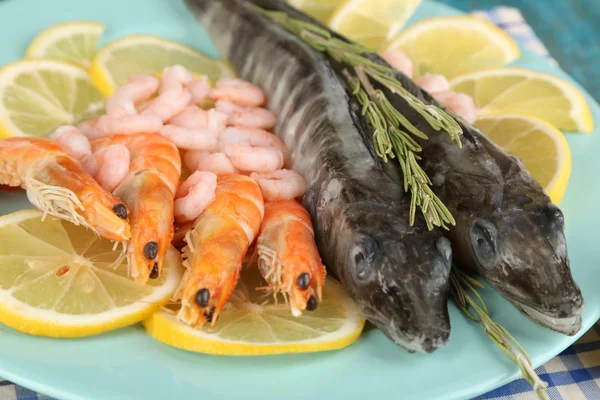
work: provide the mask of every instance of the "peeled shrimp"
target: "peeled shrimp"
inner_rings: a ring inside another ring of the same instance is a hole
[[[177,222],[181,223],[194,220],[211,204],[215,197],[215,191],[217,184],[217,177],[214,173],[203,171],[196,171],[184,182],[180,185],[175,195],[174,214]]]
[[[169,120],[169,124],[183,127],[191,129],[209,129],[215,132],[219,133],[225,129],[226,123],[228,116],[213,109],[206,111],[194,105],[186,107],[183,111]]]
[[[272,291],[275,295],[280,293],[289,298],[291,311],[294,316],[300,316],[304,310],[312,311],[317,308],[318,302],[322,300],[322,291],[326,276],[326,270],[322,262],[314,237],[314,232],[309,213],[296,200],[283,200],[265,203],[265,213],[256,245],[256,250],[260,272],[267,282],[268,286],[264,288]]]
[[[212,150],[217,147],[218,137],[218,133],[207,129],[191,129],[179,126],[169,124],[164,126],[160,130],[160,134],[171,141],[180,149],[195,150]]]
[[[29,199],[33,205],[45,213],[92,229],[101,236],[111,240],[125,241],[131,237],[130,225],[127,221],[128,209],[120,200],[101,187],[62,146],[49,139],[41,138],[11,138],[0,140],[0,185],[20,186],[26,190]]]
[[[264,212],[264,206],[259,186],[247,176],[235,174],[218,176],[214,200],[196,221],[193,227],[187,234],[185,239],[187,246],[183,248],[184,266],[188,269],[182,280],[181,289],[175,294],[175,298],[181,297],[181,308],[177,315],[178,320],[199,329],[207,321],[214,327],[220,312],[227,302],[237,283],[244,258],[250,245],[254,240],[259,230]]]
[[[242,171],[251,172],[265,172],[274,171],[282,167],[284,162],[282,153],[277,148],[268,146],[266,147],[253,146],[245,143],[229,143],[224,145],[223,152],[227,155],[234,167]]]
[[[245,107],[260,107],[266,102],[266,94],[257,86],[249,82],[235,78],[223,78],[216,82],[215,86],[210,90],[209,97],[215,100],[224,100]]]
[[[195,105],[204,102],[208,98],[211,88],[211,86],[208,80],[208,76],[202,75],[198,80],[194,80],[186,84],[185,86],[188,91],[192,96],[191,100],[191,104]]]
[[[67,151],[77,159],[86,171],[93,177],[97,174],[99,166],[95,158],[91,153],[91,146],[87,137],[84,135],[74,126],[66,125],[58,128],[48,137],[63,146]]]
[[[166,67],[163,72],[159,90],[159,96],[146,105],[140,114],[144,116],[154,115],[160,118],[162,122],[166,122],[181,112],[188,106],[192,99],[192,94],[183,86],[193,80],[193,75],[183,67],[179,65],[170,67]]]
[[[184,67],[181,65],[177,64],[164,69],[162,74],[162,78],[160,82],[160,86],[159,93],[162,94],[174,89],[179,89],[186,85],[194,80],[194,75]]]
[[[433,93],[432,96],[445,107],[447,108],[461,117],[469,123],[474,123],[477,118],[477,108],[472,98],[467,94],[450,91],[443,91],[445,92]]]
[[[115,92],[106,102],[106,110],[108,115],[112,117],[119,118],[124,116],[137,114],[136,106],[141,103],[149,99],[156,91],[159,85],[159,81],[155,76],[144,74],[134,75],[128,78],[128,83],[118,88]]]
[[[214,153],[210,153],[206,151],[188,151],[184,156],[184,162],[186,166],[192,170],[201,171],[207,171],[216,174],[237,173],[238,171],[231,162],[225,153],[216,152]]]
[[[100,132],[104,132],[102,136],[119,135],[128,135],[140,133],[156,133],[162,128],[162,122],[160,118],[154,115],[129,115],[121,117],[112,117],[105,114],[98,119],[96,127]]]
[[[220,142],[223,146],[229,143],[240,143],[247,144],[252,146],[271,147],[278,149],[283,156],[287,158],[287,148],[281,139],[274,134],[264,130],[256,128],[242,127],[229,127],[224,130],[220,136]]]
[[[381,58],[382,58],[389,64],[394,68],[398,70],[411,79],[413,75],[413,63],[402,51],[396,50],[389,50],[387,51],[378,53]]]
[[[121,183],[125,178],[129,172],[130,158],[130,154],[128,149],[126,146],[117,143],[100,149],[93,154],[97,162],[98,167],[98,171],[95,175],[95,178],[98,183],[109,192],[113,192]]]
[[[271,172],[263,173],[253,173],[249,176],[256,181],[261,188],[262,194],[265,201],[291,200],[300,196],[304,193],[306,186],[302,176],[291,170],[282,169]]]
[[[164,259],[173,236],[174,204],[174,196],[179,183],[181,172],[181,161],[179,151],[170,141],[157,134],[141,133],[135,135],[116,135],[99,139],[92,142],[92,149],[96,151],[114,145],[121,145],[127,147],[131,158],[128,174],[114,192],[130,208],[131,237],[127,250],[131,276],[138,282],[143,283],[160,276],[163,266]]]
[[[256,107],[251,108],[239,106],[233,103],[223,100],[218,100],[215,105],[216,110],[227,115],[228,117],[227,124],[234,126],[247,127],[265,129],[272,129],[275,125],[277,121],[275,115],[267,109]]]
[[[77,130],[85,136],[90,140],[93,140],[101,137],[106,136],[106,133],[98,127],[98,118],[94,119],[88,120],[81,123],[77,125]]]
[[[431,94],[443,92],[450,90],[450,85],[448,81],[445,76],[438,74],[431,74],[427,73],[420,77],[415,80],[415,83],[421,87],[422,89]]]

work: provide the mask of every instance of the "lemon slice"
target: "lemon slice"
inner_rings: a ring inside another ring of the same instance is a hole
[[[46,136],[53,132],[59,126],[67,124],[74,124],[87,119],[95,117],[104,111],[104,99],[101,93],[97,91],[85,70],[71,64],[52,60],[24,60],[7,65],[0,69],[0,137],[21,136]]]
[[[331,16],[328,24],[330,29],[334,30],[351,40],[373,49],[379,49],[382,43],[392,35],[397,32],[412,15],[422,0],[380,0],[375,3],[371,0],[345,0],[336,8]]]
[[[292,316],[290,309],[280,298],[278,305],[273,301],[273,297],[254,288],[264,285],[255,267],[244,270],[239,283],[225,308],[221,312],[212,332],[206,323],[199,331],[177,321],[175,315],[164,311],[157,312],[144,322],[147,332],[156,339],[166,344],[185,350],[210,354],[233,355],[258,355],[323,351],[339,349],[350,345],[360,336],[365,322],[356,303],[350,299],[339,283],[332,278],[328,278],[324,290],[323,301],[314,312],[305,311],[301,317]]]
[[[450,82],[452,90],[465,93],[472,96],[481,114],[496,114],[500,113],[526,115],[536,117],[549,123],[558,129],[590,133],[593,129],[593,119],[587,101],[581,92],[571,84],[554,76],[518,68],[496,68],[457,77]]]
[[[520,51],[516,43],[503,31],[495,25],[483,18],[472,16],[447,16],[426,19],[409,27],[390,40],[385,46],[385,50],[400,50],[413,61],[416,78],[426,73],[442,74],[448,78],[452,78],[458,75],[493,67],[497,67],[512,62],[520,56]]]
[[[24,333],[52,337],[78,337],[96,334],[136,323],[147,317],[169,298],[181,280],[182,269],[178,252],[172,248],[167,257],[166,267],[159,278],[144,285],[135,282],[127,277],[127,263],[119,250],[114,251],[112,242],[97,237],[93,232],[67,222],[50,217],[42,221],[43,214],[37,210],[26,210],[0,217],[0,322]]]
[[[554,203],[559,204],[563,197],[569,181],[571,170],[571,154],[569,146],[563,134],[551,125],[536,118],[518,115],[492,115],[480,117],[474,125],[494,142],[509,152],[521,159],[532,176],[537,180]]]
[[[326,24],[336,7],[340,4],[346,0],[290,0],[289,4],[322,23]]]
[[[73,63],[87,70],[91,65],[92,60],[96,53],[98,43],[106,27],[102,23],[87,21],[74,21],[54,25],[46,29],[36,36],[27,49],[26,54],[27,58],[44,58]]]
[[[193,49],[181,44],[150,35],[131,35],[114,41],[100,49],[92,63],[90,74],[97,88],[107,96],[111,95],[116,88],[126,83],[128,77],[134,74],[146,73],[151,74],[161,73],[165,67],[180,64],[194,73],[207,75],[210,80],[214,82],[222,77],[230,77],[235,75],[233,69],[224,61],[211,58]]]

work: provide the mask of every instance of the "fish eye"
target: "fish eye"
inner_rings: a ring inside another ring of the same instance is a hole
[[[350,261],[354,263],[355,268],[352,269],[353,273],[353,278],[358,281],[364,281],[369,279],[372,274],[372,262],[375,256],[376,246],[372,239],[363,237],[353,248],[350,254]]]
[[[493,224],[485,220],[479,219],[472,225],[470,234],[472,247],[477,261],[480,266],[485,269],[490,269],[495,265],[498,257],[497,250],[497,230]]]

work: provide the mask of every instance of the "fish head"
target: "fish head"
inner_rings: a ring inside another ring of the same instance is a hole
[[[547,200],[546,201],[528,206],[496,211],[489,216],[474,218],[468,226],[468,230],[463,237],[467,238],[468,246],[461,249],[462,260],[471,265],[475,265],[479,273],[485,277],[509,301],[530,318],[541,325],[564,334],[573,335],[581,328],[581,318],[583,306],[582,295],[571,274],[564,231],[564,218],[560,209]]]
[[[411,352],[416,351],[430,353],[446,344],[449,337],[450,329],[447,305],[452,252],[449,240],[440,235],[437,230],[426,232],[423,226],[422,231],[413,234],[401,233],[394,234],[394,230],[386,229],[357,232],[348,253],[349,281],[346,286],[353,289],[352,297],[362,306],[363,315],[395,343]],[[365,228],[369,230],[369,225],[362,224]]]

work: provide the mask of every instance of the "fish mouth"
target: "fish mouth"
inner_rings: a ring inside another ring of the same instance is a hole
[[[573,315],[566,317],[560,317],[540,311],[523,303],[508,299],[517,309],[542,326],[557,332],[572,336],[580,331],[582,324],[582,316],[583,306],[575,310],[574,311]]]
[[[447,344],[450,332],[449,326],[446,330],[443,326],[439,327],[433,327],[429,329],[420,329],[419,333],[411,334],[408,332],[398,329],[398,326],[393,317],[391,319],[370,308],[363,308],[363,314],[367,320],[377,327],[381,331],[395,344],[403,348],[410,353],[420,352],[421,353],[431,353]]]
[[[554,311],[542,308],[522,300],[518,299],[502,286],[495,283],[494,285],[506,299],[522,313],[529,318],[538,324],[553,331],[570,336],[574,335],[580,331],[582,324],[582,314],[584,306],[583,303],[579,306],[571,310],[570,315],[563,316],[560,311]]]

